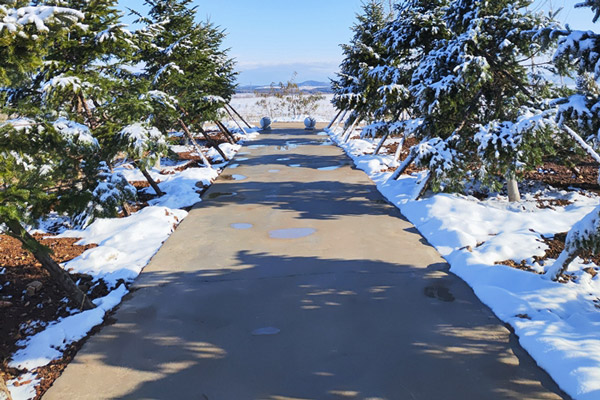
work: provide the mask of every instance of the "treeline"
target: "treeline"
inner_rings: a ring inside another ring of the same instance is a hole
[[[397,3],[391,15],[381,1],[371,0],[364,4],[362,13],[353,27],[354,36],[349,44],[343,46],[345,58],[337,78],[333,81],[335,105],[347,115],[346,128],[362,120],[369,121],[362,134],[382,137],[380,145],[390,136],[411,137],[417,141],[391,178],[397,179],[412,163],[429,171],[422,190],[461,192],[471,189],[495,191],[505,189],[511,201],[520,201],[518,182],[526,173],[539,167],[545,158],[554,156],[556,161],[571,165],[576,157],[590,157],[599,162],[598,149],[600,138],[600,35],[563,27],[555,20],[556,14],[532,12],[530,0],[408,0]],[[555,280],[583,249],[600,251],[600,207],[574,228],[568,237],[565,252],[548,274]],[[586,0],[574,6],[591,8],[590,18],[595,22],[600,17],[600,0]],[[563,85],[564,79],[573,79],[574,85]]]
[[[141,28],[133,32],[127,29],[116,0],[64,0],[30,1],[0,1],[0,116],[4,121],[0,125],[0,222],[4,231],[20,240],[62,285],[82,308],[92,308],[92,304],[26,229],[51,211],[71,216],[74,225],[85,226],[95,217],[115,217],[125,203],[135,197],[136,191],[120,174],[113,172],[112,166],[117,156],[127,155],[160,192],[147,171],[167,151],[166,134],[173,130],[183,131],[194,144],[193,133],[202,132],[203,122],[216,120],[219,109],[228,103],[235,90],[234,63],[222,46],[224,32],[212,23],[196,23],[196,8],[191,6],[191,0],[145,0],[148,16],[133,11]],[[210,168],[210,163],[204,158],[205,165]]]

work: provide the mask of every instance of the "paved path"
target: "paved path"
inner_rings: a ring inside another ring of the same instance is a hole
[[[554,383],[519,346],[516,339],[475,296],[467,285],[448,271],[448,266],[393,206],[388,205],[362,171],[354,170],[339,148],[327,144],[326,138],[300,130],[278,129],[247,146],[237,157],[240,167],[227,169],[157,254],[135,284],[135,289],[114,316],[116,321],[89,340],[44,399],[102,399],[106,398],[231,400],[334,399],[546,399],[565,398]]]

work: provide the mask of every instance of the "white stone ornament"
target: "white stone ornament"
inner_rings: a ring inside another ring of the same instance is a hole
[[[312,117],[307,117],[304,121],[305,126],[305,130],[314,130],[316,125],[316,120]]]
[[[263,117],[260,121],[259,123],[261,128],[261,130],[271,130],[271,124],[272,122],[270,118],[268,117]]]

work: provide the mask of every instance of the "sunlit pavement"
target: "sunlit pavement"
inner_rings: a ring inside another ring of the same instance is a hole
[[[277,399],[545,399],[567,398],[519,346],[517,340],[460,279],[447,272],[449,266],[392,205],[387,204],[363,172],[353,169],[350,160],[323,135],[276,125],[276,129],[247,144],[147,267],[114,317],[115,322],[90,339],[44,399],[208,399],[212,400]]]

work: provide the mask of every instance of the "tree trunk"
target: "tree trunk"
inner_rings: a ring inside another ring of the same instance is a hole
[[[8,389],[4,380],[4,378],[0,373],[0,400],[12,400],[12,398],[9,390]]]
[[[222,132],[224,136],[225,136],[230,144],[236,144],[235,139],[231,133],[224,124],[223,124],[219,121],[214,121],[217,126]]]
[[[224,108],[232,120],[238,127],[240,130],[242,135],[246,133],[245,132],[241,125],[239,123],[234,117],[232,113],[229,111],[227,107]]]
[[[378,145],[374,153],[375,155],[379,154],[380,151],[383,145],[389,136],[389,132],[390,131],[386,132],[381,140]]]
[[[193,137],[187,126],[182,119],[178,119],[178,121],[184,132],[184,133],[192,145],[196,150],[200,157],[204,165],[208,167],[208,168],[212,168],[212,166],[208,159],[205,157],[197,143]]]
[[[329,130],[337,120],[340,115],[342,112],[341,108],[333,119],[325,129],[325,131]]]
[[[518,183],[514,174],[515,173],[510,173],[507,179],[507,186],[508,192],[509,202],[517,202],[521,201],[521,198],[518,186]]]
[[[242,121],[249,129],[252,129],[252,126],[247,122],[246,121],[230,104],[227,104],[226,107],[229,107]],[[244,132],[243,129],[242,132]]]
[[[131,215],[131,211],[128,204],[124,201],[122,204],[123,213],[125,217],[129,217]]]
[[[162,196],[165,194],[161,190],[156,182],[152,177],[148,171],[143,167],[137,163],[133,163],[142,173],[148,182],[155,192],[157,196]]]
[[[53,280],[66,292],[67,296],[75,302],[82,310],[86,310],[94,308],[95,306],[86,295],[81,290],[70,277],[69,273],[60,267],[51,257],[47,248],[42,245],[32,236],[28,233],[18,221],[14,220],[6,220],[5,223],[9,230],[10,234],[21,242],[23,247],[31,252],[34,256],[50,274]]]
[[[209,145],[216,149],[225,162],[229,161],[228,157],[226,155],[219,146],[217,142],[212,139],[202,128],[198,128],[203,136]]]

